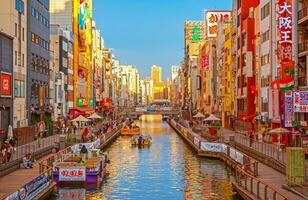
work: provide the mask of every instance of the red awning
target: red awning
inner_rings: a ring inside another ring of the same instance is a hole
[[[246,116],[241,119],[241,120],[245,121],[249,121],[254,119],[257,115],[256,114],[252,114],[247,116]]]
[[[81,111],[79,112],[83,112],[87,114],[91,114],[94,113],[94,109],[92,107],[88,107],[87,106],[83,107],[79,107],[74,109]]]

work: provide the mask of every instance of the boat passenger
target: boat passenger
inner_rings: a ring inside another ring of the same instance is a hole
[[[89,153],[88,152],[88,151],[85,145],[83,145],[80,151],[80,153],[85,154]]]
[[[138,141],[138,145],[139,145],[143,144],[143,140],[142,136],[139,136]]]

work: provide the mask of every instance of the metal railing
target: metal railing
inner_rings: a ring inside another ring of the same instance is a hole
[[[278,145],[261,142],[248,138],[243,135],[236,133],[234,137],[235,141],[236,142],[242,145],[246,146],[246,147],[259,152],[272,158],[276,160],[282,164],[285,165],[286,161],[285,154],[285,152],[280,149]]]
[[[308,16],[308,7],[305,7],[299,11],[298,12],[298,20],[300,20],[307,16]]]
[[[288,198],[266,183],[251,175],[239,167],[237,167],[236,170],[235,177],[235,181],[237,185],[250,193],[250,195],[255,196],[257,200],[258,199],[262,199],[266,200],[270,199],[275,200],[288,200]]]
[[[30,143],[23,145],[17,147],[12,153],[10,160],[7,162],[6,163],[11,162],[20,159],[25,156],[25,154],[29,153],[33,154],[47,148],[49,148],[55,145],[55,143],[58,143],[60,135],[57,134],[46,138],[39,139]],[[4,163],[2,163],[2,164],[6,164]]]

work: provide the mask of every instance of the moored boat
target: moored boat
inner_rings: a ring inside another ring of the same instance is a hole
[[[140,128],[137,126],[135,126],[131,128],[125,127],[121,129],[121,135],[139,135],[140,133]]]

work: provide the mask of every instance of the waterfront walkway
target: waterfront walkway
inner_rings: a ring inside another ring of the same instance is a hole
[[[247,196],[254,197],[251,199],[255,199],[258,197],[251,193],[258,194],[257,184],[257,180],[264,182],[268,186],[272,188],[288,199],[293,200],[308,199],[301,195],[298,195],[286,189],[287,183],[285,175],[266,165],[258,161],[258,175],[255,180],[246,180],[246,190],[244,185],[242,186],[242,191],[246,193]],[[201,137],[201,135],[194,132],[190,129],[186,129],[190,134],[183,134],[187,139],[191,141],[190,143],[196,150],[200,151],[200,145],[197,146],[195,142],[197,137],[200,142],[205,142],[206,140],[205,138]],[[223,139],[217,142],[221,142],[223,141],[229,143],[230,136],[234,136],[236,133],[230,130],[226,129],[222,129],[219,133]],[[272,195],[273,191],[268,188],[266,193],[269,199]],[[183,130],[183,127],[178,124],[173,128],[179,128]],[[264,186],[259,185],[260,187],[259,190],[265,190]],[[250,157],[252,163],[257,161]],[[278,194],[276,199],[282,199],[278,198]],[[265,198],[263,195],[261,199]],[[242,183],[244,184],[244,180]],[[182,130],[177,130],[180,131]]]
[[[47,158],[54,154],[49,154],[38,160],[34,163],[33,164],[33,168],[27,169],[23,168],[23,167],[18,169],[13,172],[1,177],[0,178],[0,200],[5,199],[5,198],[21,188],[25,185],[33,180],[41,174],[40,169],[39,163],[43,161],[45,162]],[[106,133],[104,138],[100,146],[102,148],[115,138],[117,137],[119,133],[120,127],[119,128],[114,130],[113,132],[107,133]]]

